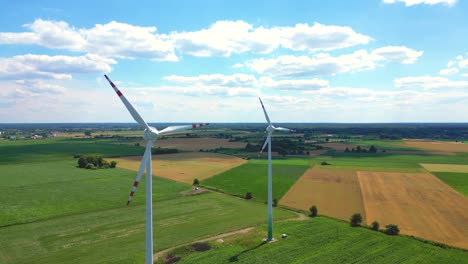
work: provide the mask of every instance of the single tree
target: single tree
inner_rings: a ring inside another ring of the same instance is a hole
[[[374,221],[371,225],[371,229],[377,231],[379,230],[379,226],[380,226],[378,222],[376,221]]]
[[[359,226],[360,226],[360,225],[362,221],[362,217],[360,213],[356,213],[352,215],[350,219],[350,225],[354,227]]]
[[[116,168],[117,162],[113,160],[112,162],[111,160],[110,167],[111,168]]]
[[[369,152],[374,153],[378,152],[377,151],[377,148],[373,145],[369,148]]]
[[[316,217],[318,213],[318,210],[316,205],[312,205],[314,206],[311,206],[309,210],[310,210],[311,214],[309,215],[312,217]]]
[[[400,230],[399,230],[398,226],[393,224],[388,224],[390,225],[386,225],[386,228],[385,233],[389,235],[398,235]]]
[[[347,146],[344,152],[350,152],[349,148]]]
[[[278,203],[278,200],[277,199],[273,199],[273,204],[272,205],[273,207],[277,207]]]
[[[360,153],[361,152],[361,148],[362,147],[358,146],[357,145],[356,152]]]
[[[194,187],[195,186],[199,186],[199,181],[196,177],[193,182]]]
[[[251,192],[247,192],[245,196],[245,199],[249,200],[253,198],[253,197]]]
[[[88,130],[84,132],[84,135],[88,137],[92,136],[91,135],[91,131]]]

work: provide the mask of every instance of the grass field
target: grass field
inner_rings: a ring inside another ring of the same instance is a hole
[[[262,201],[267,201],[267,160],[250,160],[249,162],[240,166],[209,178],[200,183],[204,186],[208,186],[213,187],[228,193],[243,196],[248,192],[252,192],[253,198]],[[280,199],[296,181],[310,166],[310,160],[302,159],[286,159],[282,160],[273,160],[272,166],[273,172],[272,176],[273,180],[273,199]]]
[[[43,221],[0,228],[0,262],[5,264],[36,263],[142,263],[144,259],[144,232],[145,218],[144,205],[139,204],[131,207],[98,210],[94,212],[84,213],[59,217]],[[243,200],[216,193],[209,193],[193,196],[187,196],[155,202],[154,209],[154,244],[155,250],[159,250],[196,239],[266,222],[266,207],[261,204],[253,202],[249,203]],[[275,210],[275,220],[295,215],[281,210]]]
[[[189,184],[192,184],[195,178],[199,179],[200,181],[238,166],[247,162],[248,161],[232,156],[207,152],[192,152],[190,153],[183,153],[160,155],[153,155],[152,158],[153,174],[161,177]],[[138,171],[141,161],[141,156],[116,158],[119,167],[125,168],[134,171]]]
[[[407,173],[363,172],[358,172],[358,176],[361,187],[367,219],[367,224],[377,221],[383,226],[389,224],[397,224],[403,234],[412,235],[463,248],[468,249],[468,230],[465,226],[468,222],[468,206],[467,199],[434,176],[428,173],[413,174]]]
[[[9,165],[0,165],[0,177],[2,198],[0,220],[0,263],[141,263],[144,258],[144,200],[145,180],[141,182],[131,207],[124,206],[136,173],[124,169],[88,170],[75,168],[75,159],[61,161],[25,163]],[[266,222],[266,208],[263,204],[231,197],[223,194],[211,193],[189,196],[184,195],[185,191],[191,190],[192,186],[156,177],[153,182],[155,241],[155,251],[196,239]],[[295,216],[291,213],[275,208],[275,220]]]
[[[465,196],[465,197],[468,196],[468,173],[462,173],[440,172],[433,172],[432,174],[436,176],[447,184],[449,185],[457,191]]]
[[[213,248],[204,252],[190,252],[189,247],[179,248],[172,253],[182,258],[179,263],[197,263],[201,264],[222,263],[276,263],[280,264],[287,263],[438,263],[450,263],[455,264],[468,262],[468,253],[462,250],[444,249],[417,241],[411,238],[399,236],[391,237],[382,233],[360,228],[352,228],[346,223],[340,222],[323,217],[319,217],[305,221],[287,221],[276,224],[274,236],[281,240],[274,243],[264,243],[258,239],[265,236],[264,227],[260,227],[246,234],[224,239],[224,243],[220,244],[215,242],[210,243]],[[288,234],[288,239],[279,238],[282,232]],[[158,263],[163,263],[161,258]]]
[[[322,214],[347,221],[353,213],[360,213],[365,220],[365,212],[359,182],[356,173],[350,170],[341,170],[327,169],[326,166],[318,166],[316,165],[305,173],[287,192],[280,201],[280,204],[293,208],[300,209],[306,211],[314,204],[318,207],[319,214]]]
[[[79,139],[73,139],[53,138],[55,139],[31,140],[5,141],[0,141],[0,164],[42,162],[54,160],[61,160],[70,158],[75,154],[88,154],[92,153],[102,155],[106,157],[111,157],[135,155],[142,155],[144,151],[143,147],[134,146],[123,144],[122,145],[109,143],[109,140]]]

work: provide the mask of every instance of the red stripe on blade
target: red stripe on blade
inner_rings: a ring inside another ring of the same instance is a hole
[[[116,92],[117,93],[119,97],[123,95],[122,94],[118,89]]]
[[[196,128],[196,124],[192,124],[192,128]]]
[[[139,183],[138,181],[135,181],[133,186],[137,187]]]
[[[204,124],[199,124],[199,127],[202,127],[203,125]]]
[[[134,192],[133,190],[130,194],[130,196],[132,196],[133,198],[134,194]]]
[[[130,200],[128,201],[127,202],[127,207],[130,203]]]

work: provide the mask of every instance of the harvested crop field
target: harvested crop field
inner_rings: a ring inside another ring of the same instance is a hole
[[[449,152],[468,152],[468,144],[463,143],[459,142],[434,141],[410,140],[404,140],[404,145],[417,148],[428,150],[440,151]]]
[[[192,184],[194,179],[198,178],[200,181],[245,163],[248,161],[232,156],[221,154],[202,152],[194,152],[192,153],[183,153],[160,155],[153,155],[152,158],[153,174],[165,178],[185,183]],[[132,156],[115,159],[118,163],[118,167],[127,169],[137,171],[141,160],[141,156]]]
[[[420,165],[424,167],[426,169],[431,172],[453,172],[464,173],[468,173],[468,165],[445,164],[425,164],[421,163]]]
[[[377,220],[383,228],[386,224],[397,224],[403,234],[411,235],[463,248],[468,248],[468,230],[467,226],[468,220],[468,200],[433,175],[426,173],[400,173],[378,172],[357,172],[358,177],[362,192],[368,225]]]
[[[245,148],[247,142],[229,142],[229,139],[207,138],[172,138],[174,139],[159,140],[155,141],[153,145],[154,147],[169,148],[177,149],[187,151],[199,151],[200,149],[205,150],[209,150],[218,148],[222,147],[223,148]],[[140,145],[144,146],[146,144],[142,141]]]
[[[306,171],[302,177],[296,182],[282,198],[279,203],[286,206],[303,210],[308,210],[313,205],[317,205],[319,214],[321,214],[345,220],[348,220],[353,213],[359,212],[365,219],[365,212],[357,176],[354,171],[346,170],[325,169],[317,167],[313,167]]]

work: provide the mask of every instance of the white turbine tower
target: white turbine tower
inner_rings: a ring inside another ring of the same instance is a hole
[[[171,133],[180,130],[185,130],[204,126],[209,124],[208,123],[177,126],[170,126],[160,131],[155,128],[148,125],[116,86],[108,77],[107,75],[104,75],[121,100],[136,122],[141,126],[145,128],[144,131],[143,137],[146,141],[146,146],[138,172],[129,197],[127,203],[129,205],[133,197],[137,187],[145,169],[147,174],[146,183],[146,251],[145,264],[153,264],[153,238],[152,215],[152,183],[151,150],[154,140],[160,135]]]
[[[260,152],[261,154],[268,143],[268,236],[265,241],[273,241],[272,212],[272,171],[271,148],[271,136],[274,131],[283,131],[292,132],[293,130],[281,127],[275,127],[271,122],[260,97],[259,98],[266,120],[268,123],[266,130],[268,134],[264,144]]]

